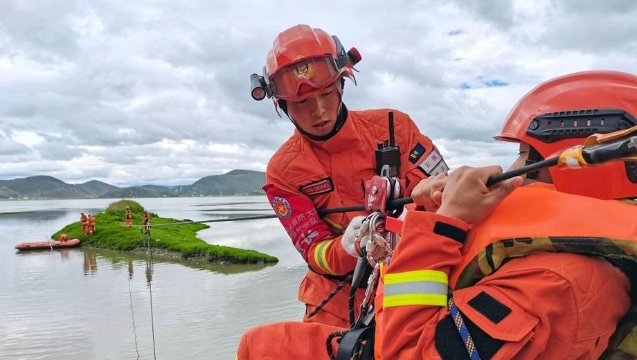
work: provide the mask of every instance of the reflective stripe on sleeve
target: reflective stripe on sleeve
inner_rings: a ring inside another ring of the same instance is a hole
[[[415,305],[428,306],[447,306],[448,275],[442,271],[430,270],[419,270],[400,273],[385,274],[384,285],[384,292],[383,305],[385,308],[399,306]]]
[[[317,266],[321,268],[325,272],[329,274],[333,274],[333,272],[329,266],[327,260],[326,255],[328,247],[332,244],[333,240],[328,240],[320,243],[315,247],[314,254],[314,259]]]

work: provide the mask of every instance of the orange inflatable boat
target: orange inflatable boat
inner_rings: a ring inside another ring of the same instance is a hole
[[[66,242],[54,241],[53,240],[49,241],[44,241],[28,242],[20,243],[14,246],[17,250],[41,250],[63,248],[67,248],[79,246],[81,240],[77,239],[70,239]]]

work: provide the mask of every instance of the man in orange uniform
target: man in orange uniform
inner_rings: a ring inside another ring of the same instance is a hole
[[[422,181],[411,193],[419,211],[407,211],[401,237],[385,276],[384,296],[377,298],[377,306],[384,306],[383,318],[379,320],[376,342],[382,342],[382,359],[597,359],[603,354],[618,359],[634,358],[637,333],[629,321],[616,331],[617,324],[628,310],[637,288],[635,257],[637,253],[637,207],[615,199],[637,198],[637,182],[634,162],[619,161],[584,169],[544,169],[528,175],[524,187],[519,176],[488,188],[484,184],[489,176],[502,172],[499,166],[475,169],[463,167],[448,176],[436,176]],[[572,74],[549,81],[532,90],[513,109],[496,139],[520,142],[520,157],[513,168],[554,156],[567,148],[581,144],[588,135],[597,132],[606,133],[637,126],[637,77],[623,73],[599,71]],[[327,334],[343,329],[326,325],[285,322],[252,328],[241,338],[237,360],[251,360],[271,358],[302,359],[329,359],[323,348]],[[556,121],[562,131],[546,132]],[[275,340],[289,347],[271,347]]]
[[[447,173],[447,165],[430,139],[420,133],[414,121],[406,114],[396,110],[384,109],[353,111],[347,109],[342,100],[345,78],[355,81],[352,68],[361,58],[356,49],[346,51],[338,38],[318,29],[303,25],[297,25],[284,31],[277,36],[268,54],[263,77],[253,75],[253,98],[257,91],[274,99],[276,110],[281,109],[290,119],[296,128],[293,134],[271,158],[266,171],[266,184],[263,188],[272,206],[290,237],[293,244],[310,268],[299,289],[299,300],[307,305],[304,321],[317,322],[343,327],[349,327],[348,306],[350,283],[346,281],[346,275],[352,272],[359,256],[354,241],[366,211],[336,213],[320,216],[317,209],[335,208],[365,204],[365,183],[380,171],[374,157],[381,144],[393,136],[398,149],[391,155],[387,155],[392,171],[393,184],[403,184],[403,188],[394,187],[394,197],[409,194],[418,181],[429,176]],[[331,299],[327,296],[340,284],[345,285]],[[389,111],[394,115],[394,129],[389,131]],[[357,300],[361,299],[364,292],[362,288],[357,290]]]
[[[384,279],[384,322],[380,324],[383,359],[598,359],[605,351],[620,319],[628,312],[636,285],[637,207],[618,200],[637,197],[636,162],[617,161],[583,169],[543,169],[531,174],[527,184],[504,196],[523,180],[514,178],[491,188],[484,186],[488,177],[500,171],[498,167],[477,169],[461,168],[448,177],[423,181],[411,194],[416,203],[427,211],[410,211],[405,217],[400,244],[396,248]],[[566,75],[541,84],[520,100],[512,110],[496,139],[520,142],[520,157],[515,167],[557,156],[565,149],[583,143],[584,138],[596,132],[607,133],[637,126],[637,76],[617,72],[591,71]],[[606,355],[631,350],[624,339],[634,342],[636,335],[616,334],[613,345],[623,344],[624,349],[608,349]]]
[[[87,221],[88,233],[89,235],[93,235],[96,229],[96,220],[95,216],[89,215],[88,216]]]
[[[84,234],[84,235],[88,235],[87,221],[87,217],[82,211],[81,215],[80,222],[82,230]]]
[[[144,233],[148,234],[150,232],[151,222],[150,224],[151,217],[150,213],[148,211],[144,211],[144,220],[143,218]]]
[[[129,206],[126,206],[126,225],[124,226],[129,227],[133,226],[132,225],[132,212]]]

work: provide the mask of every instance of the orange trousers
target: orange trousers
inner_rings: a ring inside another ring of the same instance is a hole
[[[242,336],[238,350],[236,360],[316,360],[329,360],[326,344],[326,340],[330,333],[344,329],[341,328],[318,323],[288,322],[282,322],[258,326],[250,329]],[[331,347],[336,352],[338,345],[334,339]]]

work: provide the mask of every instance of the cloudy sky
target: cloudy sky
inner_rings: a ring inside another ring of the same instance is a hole
[[[520,96],[542,81],[570,72],[591,69],[610,69],[637,73],[637,2],[633,0],[454,0],[401,1],[361,0],[319,4],[285,0],[251,1],[157,0],[1,0],[0,5],[0,180],[46,174],[73,184],[95,179],[121,186],[141,184],[187,185],[202,177],[240,168],[264,171],[269,158],[295,129],[286,117],[279,118],[270,101],[253,102],[249,94],[249,75],[262,69],[268,49],[278,32],[302,22],[337,35],[346,48],[357,47],[363,57],[357,72],[358,85],[346,84],[344,100],[350,109],[392,107],[409,113],[423,131],[435,141],[452,169],[462,165],[507,165],[516,157],[516,146],[491,140],[509,110]]]

